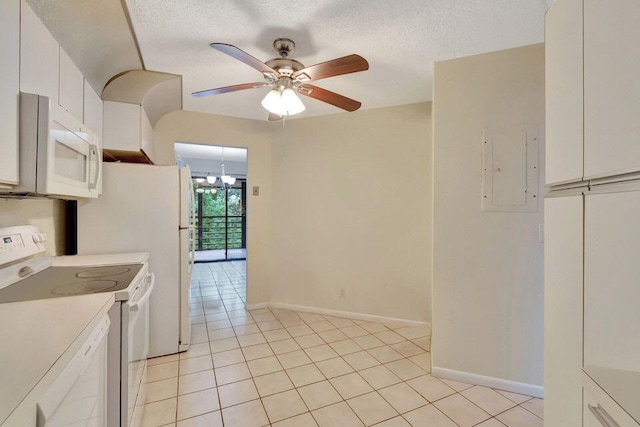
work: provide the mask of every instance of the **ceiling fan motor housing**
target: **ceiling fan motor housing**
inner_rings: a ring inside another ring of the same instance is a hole
[[[268,60],[265,64],[278,72],[282,76],[290,77],[295,72],[305,68],[303,64],[295,59],[283,58],[275,58]]]

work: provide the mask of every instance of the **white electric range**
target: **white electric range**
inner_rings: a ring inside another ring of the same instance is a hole
[[[109,312],[110,325],[108,338],[107,421],[109,427],[132,427],[140,424],[142,407],[145,403],[144,378],[148,351],[149,307],[148,301],[154,286],[154,275],[148,271],[148,253],[115,254],[51,257],[47,254],[44,244],[46,236],[33,226],[0,228],[0,303],[67,297],[93,293],[110,292],[114,294],[116,302]]]

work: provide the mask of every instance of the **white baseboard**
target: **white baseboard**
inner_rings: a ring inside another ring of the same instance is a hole
[[[470,373],[432,366],[432,375],[435,377],[488,387],[534,397],[543,398],[544,392],[544,388],[541,386],[507,380]]]
[[[247,310],[255,310],[259,309],[268,308],[269,307],[269,303],[257,303],[255,304],[247,304],[246,307]]]
[[[344,311],[307,306],[298,305],[274,302],[268,302],[268,308],[277,308],[312,313],[339,317],[343,317],[358,320],[396,324],[404,326],[423,327],[431,328],[431,323],[390,317]]]

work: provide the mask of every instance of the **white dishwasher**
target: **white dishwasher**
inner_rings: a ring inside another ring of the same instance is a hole
[[[107,384],[106,380],[107,368],[107,335],[110,323],[108,316],[104,316],[88,338],[61,373],[43,395],[37,405],[37,427],[50,427],[83,426],[102,427],[106,426],[107,404]]]

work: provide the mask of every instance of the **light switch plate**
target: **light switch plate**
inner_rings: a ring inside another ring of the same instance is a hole
[[[257,186],[253,186],[252,191],[253,196],[259,196],[259,187]]]

